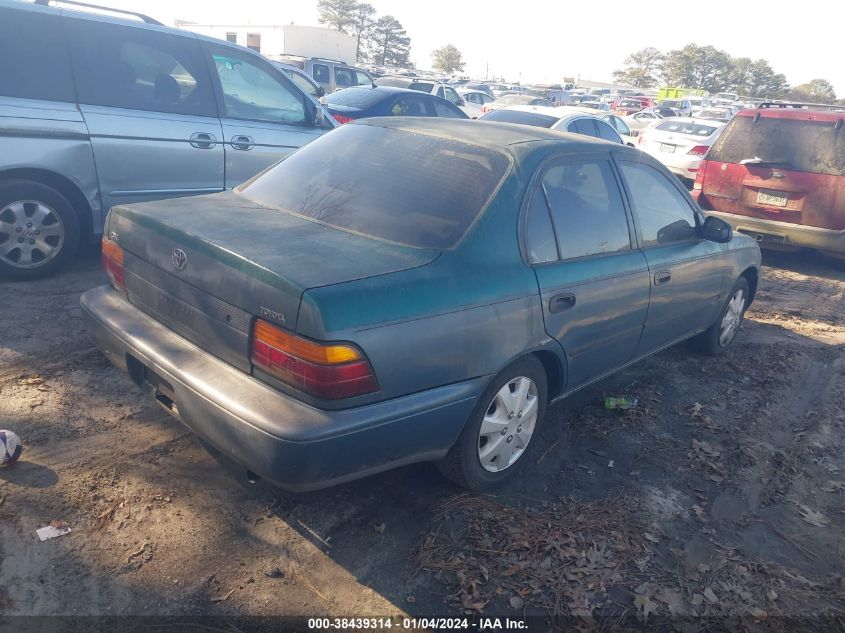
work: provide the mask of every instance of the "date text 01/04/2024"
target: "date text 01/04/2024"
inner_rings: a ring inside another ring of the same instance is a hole
[[[332,630],[365,629],[369,630],[398,628],[413,630],[425,629],[432,630],[452,630],[456,629],[486,631],[511,630],[526,630],[528,626],[525,620],[517,618],[499,618],[495,617],[473,618],[388,618],[308,618],[308,628],[312,630]]]

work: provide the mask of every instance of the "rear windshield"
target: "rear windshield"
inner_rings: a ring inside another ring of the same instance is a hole
[[[386,97],[385,93],[376,89],[370,88],[354,88],[354,87],[337,91],[326,96],[326,104],[331,105],[346,106],[355,108],[366,109],[380,101]]]
[[[509,105],[527,104],[531,102],[533,98],[527,95],[517,94],[512,94],[508,95],[504,95],[497,100],[499,103]]]
[[[713,134],[718,128],[715,126],[710,126],[677,119],[672,120],[661,123],[655,128],[658,130],[699,137],[707,137]]]
[[[729,163],[737,163],[749,159],[756,159],[768,163],[773,163],[786,169],[805,172],[841,176],[845,175],[845,133],[841,124],[837,129],[836,121],[816,121],[762,117],[755,123],[752,116],[738,116],[728,125],[709,153],[708,160]]]
[[[661,106],[668,107],[678,107],[679,103],[677,100],[665,100],[661,102]]]
[[[483,210],[507,172],[511,162],[505,154],[451,139],[362,124],[347,124],[311,142],[246,185],[240,193],[251,200],[333,227],[414,247],[442,249],[453,246]]]
[[[555,117],[538,113],[515,111],[516,110],[499,109],[491,112],[483,116],[480,120],[487,121],[513,123],[529,125],[546,128],[551,128],[559,119]]]
[[[620,103],[620,107],[641,107],[642,103],[637,100],[629,99],[627,100],[622,100]]]

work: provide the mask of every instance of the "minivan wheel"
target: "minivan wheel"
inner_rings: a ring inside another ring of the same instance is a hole
[[[72,206],[62,194],[50,187],[36,182],[15,180],[0,183],[0,276],[16,281],[22,281],[40,278],[54,274],[73,254],[78,246],[80,228],[78,217]]]
[[[545,416],[547,397],[547,380],[543,365],[533,357],[526,357],[514,363],[498,374],[482,395],[456,443],[438,467],[443,474],[457,483],[472,490],[485,490],[497,485],[512,475],[525,460],[525,455],[536,443],[531,441]]]
[[[748,307],[749,287],[745,277],[740,277],[732,289],[718,319],[710,328],[693,338],[690,342],[692,348],[702,354],[714,356],[723,353],[733,341],[744,318],[745,311]]]

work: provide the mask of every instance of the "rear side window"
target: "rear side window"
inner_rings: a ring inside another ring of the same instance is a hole
[[[631,246],[628,225],[620,191],[609,162],[601,160],[565,162],[548,168],[542,177],[542,188],[549,206],[561,258],[566,259],[629,250]]]
[[[72,77],[65,39],[60,20],[57,16],[43,14],[39,12],[0,8],[0,57],[3,61],[3,67],[0,71],[0,95],[23,98],[73,102],[75,98]]]
[[[643,246],[648,247],[696,239],[696,218],[691,206],[670,180],[656,169],[644,164],[620,161],[620,168],[629,191],[634,212],[638,221],[643,241]]]
[[[323,64],[314,64],[312,70],[312,75],[315,81],[319,83],[330,83],[329,67]]]
[[[198,42],[192,37],[181,37],[143,29],[85,20],[68,20],[73,62],[80,102],[85,104],[203,116],[216,116],[216,107],[207,68]]]
[[[594,121],[599,134],[599,138],[616,143],[620,143],[620,136],[609,124],[603,121]]]
[[[528,210],[526,222],[526,241],[528,249],[528,258],[531,263],[543,263],[558,260],[557,246],[548,206],[543,188],[540,186],[533,192]]]
[[[435,99],[432,104],[434,108],[435,116],[439,117],[454,118],[466,118],[463,112],[457,107],[448,102],[441,101],[440,99]]]
[[[569,124],[567,131],[589,136],[594,137],[598,137],[598,133],[593,119],[586,118],[582,118],[576,120]]]
[[[391,114],[398,116],[432,116],[432,112],[429,110],[428,103],[425,99],[411,95],[404,95],[397,98],[391,108]]]
[[[246,185],[240,193],[249,199],[336,228],[415,247],[441,249],[453,246],[484,209],[509,170],[510,162],[505,154],[450,139],[361,124],[347,124],[311,142]]]
[[[738,116],[731,121],[719,137],[708,155],[708,160],[729,163],[738,163],[744,160],[757,158],[764,162],[789,170],[838,176],[845,176],[845,125],[839,125],[834,121],[817,121],[760,117],[755,124],[753,117]]]

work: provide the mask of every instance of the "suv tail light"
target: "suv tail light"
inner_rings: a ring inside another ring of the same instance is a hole
[[[117,243],[104,235],[102,239],[102,261],[103,267],[111,282],[114,287],[121,290],[125,288],[124,265],[124,251]]]
[[[707,168],[708,162],[706,159],[702,160],[696,173],[693,188],[694,191],[700,191],[702,190],[706,172]]]
[[[709,151],[709,147],[704,145],[694,146],[694,147],[688,151],[688,155],[704,156]]]
[[[338,123],[342,124],[345,124],[353,121],[354,119],[351,117],[346,116],[339,114],[335,113],[331,115],[333,116],[333,117]]]
[[[318,343],[285,331],[258,318],[254,323],[251,362],[258,368],[277,379],[308,394],[325,399],[337,399],[353,397],[379,391],[378,383],[369,362],[357,347],[343,343]]]

